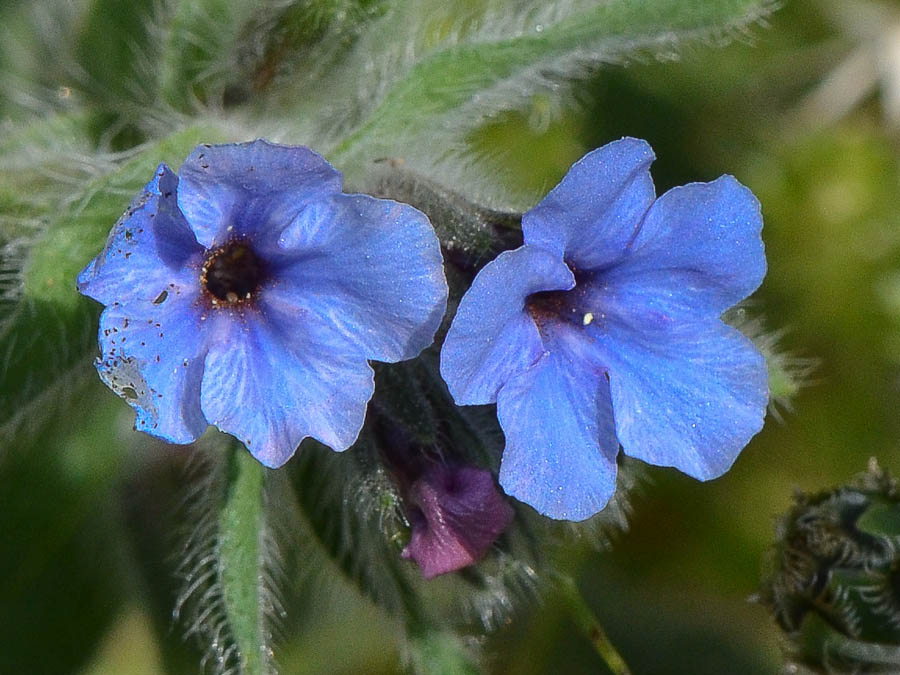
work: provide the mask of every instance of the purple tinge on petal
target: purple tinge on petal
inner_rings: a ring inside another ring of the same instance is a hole
[[[490,471],[471,467],[456,467],[434,465],[412,485],[408,501],[419,510],[413,516],[411,541],[402,554],[403,558],[415,560],[426,579],[461,569],[477,562],[511,522],[514,512],[497,489]]]

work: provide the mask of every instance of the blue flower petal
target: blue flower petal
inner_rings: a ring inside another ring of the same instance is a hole
[[[680,324],[654,331],[644,326],[635,328],[614,321],[591,331],[598,347],[598,356],[608,367],[617,434],[624,451],[631,456],[658,466],[671,466],[703,481],[719,476],[729,469],[743,447],[762,428],[768,400],[766,361],[749,340],[738,331],[716,319],[696,324]]]
[[[616,437],[609,388],[604,367],[583,335],[563,335],[553,340],[549,351],[532,367],[511,379],[500,391],[497,398],[498,417],[506,438],[499,479],[506,493],[528,503],[541,513],[556,519],[583,520],[601,511],[615,490],[619,444]]]
[[[200,408],[200,383],[203,371],[204,353],[204,340],[193,296],[178,296],[173,292],[165,301],[140,313],[118,306],[106,308],[101,317],[99,336],[101,355],[97,362],[97,368],[103,381],[115,392],[125,399],[137,412],[135,428],[175,443],[189,443],[201,435],[209,426]]]
[[[628,254],[615,266],[602,272],[602,294],[596,301],[609,310],[636,318],[643,311],[651,322],[702,317],[715,318],[757,289],[765,275],[766,264],[761,236],[762,220],[759,204],[753,194],[731,176],[724,176],[710,183],[697,183],[675,188],[662,195],[650,209]]]
[[[354,344],[364,358],[393,362],[414,357],[432,343],[445,311],[448,292],[439,242],[426,216],[411,206],[366,195],[337,195],[304,208],[279,237],[280,255],[272,261],[282,303],[297,303],[307,311],[315,312],[350,344]]]
[[[522,224],[526,244],[541,246],[556,253],[580,271],[596,269],[614,262],[622,256],[637,230],[644,215],[655,199],[655,189],[648,169],[655,158],[651,147],[644,141],[631,138],[623,138],[591,152],[575,163],[560,183],[536,206],[524,215]]]
[[[209,248],[222,243],[232,236],[250,236],[257,234],[276,239],[278,234],[304,204],[341,190],[342,176],[325,159],[308,148],[277,145],[260,139],[249,143],[198,146],[179,169],[180,181],[178,203],[200,243]]]
[[[502,385],[514,375],[534,364],[544,351],[541,338],[533,320],[524,309],[525,297],[539,291],[571,289],[575,282],[571,272],[558,257],[538,247],[526,245],[515,250],[504,252],[480,271],[462,300],[444,342],[441,353],[441,373],[456,402],[461,405],[493,403]]]
[[[241,440],[259,461],[272,468],[280,466],[290,458],[303,438],[311,436],[336,450],[344,450],[356,440],[364,419],[366,406],[374,390],[373,372],[357,350],[330,326],[311,313],[297,315],[269,301],[263,301],[257,313],[250,309],[245,316],[229,315],[228,309],[208,317],[215,324],[205,364],[201,392],[202,409],[211,423]]]
[[[153,177],[115,225],[102,252],[82,270],[77,279],[78,291],[107,305],[131,306],[135,304],[147,307],[172,283],[180,290],[197,284],[185,268],[187,262],[201,257],[203,252],[178,208],[176,198],[178,178],[165,164],[161,164]]]

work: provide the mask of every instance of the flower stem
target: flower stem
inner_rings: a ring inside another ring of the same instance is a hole
[[[262,550],[261,533],[264,516],[263,490],[264,468],[241,445],[232,442],[228,452],[227,494],[219,519],[218,568],[225,612],[233,637],[241,655],[241,672],[250,675],[261,675],[267,671],[265,660],[266,642],[263,626],[260,592]]]
[[[610,640],[598,618],[585,601],[573,579],[568,576],[560,576],[559,585],[571,617],[582,631],[586,638],[590,641],[598,655],[602,658],[613,675],[630,675],[631,672],[624,660]]]

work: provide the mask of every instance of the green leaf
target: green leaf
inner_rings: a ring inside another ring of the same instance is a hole
[[[228,106],[258,100],[260,92],[268,90],[271,83],[293,73],[296,78],[309,82],[318,78],[326,63],[330,63],[351,44],[361,23],[379,15],[386,0],[321,0],[317,2],[283,2],[275,0],[233,2],[229,0],[181,0],[170,23],[162,63],[162,93],[165,101],[181,110],[189,110],[199,103]]]
[[[157,61],[159,49],[152,25],[155,0],[94,0],[89,3],[80,25],[73,54],[84,74],[79,84],[91,103],[106,111],[123,112],[133,119],[144,112],[144,108],[154,102],[157,89],[156,74],[153,67]],[[109,137],[117,131],[121,121],[114,115],[107,117],[107,124],[102,125],[97,136],[103,146],[108,145]]]
[[[451,632],[428,626],[414,626],[409,631],[409,657],[414,671],[423,675],[429,675],[442,673],[458,675],[477,675],[483,672],[476,663],[471,652],[467,650],[458,636]]]
[[[467,134],[499,112],[527,107],[536,93],[551,92],[557,106],[574,81],[583,76],[589,67],[604,63],[619,63],[639,55],[668,54],[687,40],[715,38],[756,22],[771,10],[771,3],[760,0],[722,0],[700,3],[669,0],[636,3],[631,0],[614,0],[601,3],[549,3],[539,11],[530,3],[524,3],[530,11],[513,12],[513,19],[505,20],[490,12],[472,18],[470,28],[449,24],[449,35],[459,28],[463,36],[456,40],[433,40],[439,45],[427,52],[406,72],[402,66],[394,68],[402,75],[378,97],[380,102],[329,156],[354,176],[374,158],[396,156],[424,162],[429,155],[434,162],[435,148],[445,155],[464,152]],[[382,19],[399,26],[395,11]],[[434,27],[439,36],[443,29]]]
[[[302,515],[309,524],[309,530],[336,566],[365,595],[394,615],[418,615],[422,614],[410,584],[409,564],[400,559],[400,551],[405,538],[399,512],[400,498],[390,478],[375,459],[377,450],[365,432],[352,448],[343,453],[336,453],[322,445],[308,440],[302,444],[294,461],[289,464],[291,478]]]
[[[3,28],[3,38],[0,45],[0,110],[11,118],[24,121],[34,118],[36,109],[50,110],[59,92],[74,81],[72,50],[73,40],[77,34],[75,28],[82,16],[85,3],[61,3],[50,0],[36,0],[28,3],[10,3],[6,6],[0,6],[0,24]]]
[[[856,528],[861,532],[873,537],[883,537],[894,542],[900,542],[900,508],[895,501],[886,501],[879,499],[873,499],[873,503],[860,515],[856,522]]]
[[[270,87],[274,83],[281,84],[287,78],[300,76],[308,81],[316,79],[330,63],[352,45],[365,23],[384,13],[387,0],[321,0],[314,2],[270,3],[259,7],[249,23],[241,30],[241,41],[232,48],[237,55],[238,71],[231,74],[232,97],[236,94],[243,99],[267,90],[277,97],[279,87]]]
[[[176,553],[184,542],[185,530],[194,531],[197,522],[191,521],[186,528],[182,517],[186,509],[186,488],[194,486],[187,476],[196,475],[189,467],[207,468],[197,461],[194,449],[170,445],[143,434],[130,434],[132,456],[139,458],[138,470],[129,472],[120,490],[125,497],[121,506],[126,528],[125,538],[131,553],[130,566],[135,584],[132,600],[151,624],[165,673],[194,673],[207,651],[194,641],[187,641],[173,626],[173,610],[183,589],[183,580],[176,572]]]
[[[215,94],[221,96],[223,88],[222,79],[235,64],[231,48],[239,38],[241,28],[253,15],[257,3],[244,0],[181,0],[177,5],[168,28],[161,64],[161,91],[164,101],[180,110],[189,110],[199,103],[206,103]]]
[[[91,154],[88,133],[89,116],[84,113],[63,114],[59,113],[16,125],[6,124],[0,137],[0,154],[3,158],[0,168],[0,246],[25,237],[32,239],[48,222],[54,209],[61,203],[71,198],[94,173],[112,168],[104,159],[85,159]]]

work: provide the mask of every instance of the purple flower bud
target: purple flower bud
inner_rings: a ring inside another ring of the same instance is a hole
[[[410,544],[403,550],[402,557],[415,560],[426,579],[464,568],[477,562],[511,522],[514,512],[497,489],[490,471],[471,467],[453,467],[435,464],[411,485],[408,498],[412,507],[410,515],[412,530]]]

